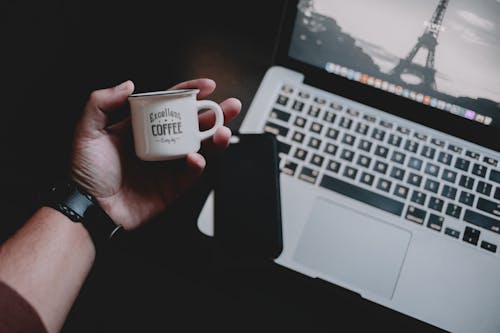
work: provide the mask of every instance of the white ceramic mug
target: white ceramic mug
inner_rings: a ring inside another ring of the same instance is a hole
[[[157,161],[177,159],[199,150],[201,141],[212,136],[218,128],[223,125],[223,111],[217,103],[209,100],[196,100],[199,89],[183,89],[133,94],[128,97],[131,109],[131,117],[136,155],[143,161]],[[198,112],[203,109],[212,109],[215,114],[215,123],[213,127],[204,131],[199,131]]]

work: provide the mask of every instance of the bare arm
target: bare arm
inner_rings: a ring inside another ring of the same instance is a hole
[[[95,256],[95,248],[89,235],[81,224],[73,222],[62,214],[51,208],[43,207],[37,211],[17,233],[0,247],[0,279],[9,285],[25,298],[38,312],[48,331],[52,333],[60,330],[69,311],[93,263]]]

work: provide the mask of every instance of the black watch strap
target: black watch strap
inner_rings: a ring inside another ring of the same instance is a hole
[[[61,212],[74,222],[81,223],[88,231],[97,249],[101,248],[108,244],[110,239],[114,237],[122,229],[121,225],[117,225],[104,211],[98,204],[93,197],[81,189],[74,182],[67,182],[52,186],[49,198],[45,204]]]

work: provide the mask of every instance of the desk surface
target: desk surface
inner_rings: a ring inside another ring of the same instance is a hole
[[[0,227],[0,240],[15,230],[29,213],[29,203],[34,201],[34,192],[64,172],[69,156],[72,130],[90,90],[112,85],[127,79],[133,79],[139,92],[163,89],[183,80],[199,77],[209,77],[217,81],[218,87],[212,98],[218,102],[233,95],[243,102],[243,114],[230,127],[238,128],[263,75],[270,64],[283,1],[241,1],[167,2],[161,7],[155,2],[87,1],[60,1],[4,2],[2,12],[9,29],[3,29],[7,66],[4,74],[4,108],[1,136],[2,186],[9,195],[2,204],[10,222]],[[64,332],[118,331],[123,332],[171,331],[175,328],[232,331],[260,329],[323,331],[349,327],[352,332],[369,326],[374,331],[432,331],[431,327],[364,300],[340,288],[304,277],[274,265],[257,270],[240,271],[232,270],[214,261],[213,242],[196,231],[196,218],[207,192],[207,180],[203,178],[199,185],[174,209],[134,235],[133,239],[100,256],[68,318]]]

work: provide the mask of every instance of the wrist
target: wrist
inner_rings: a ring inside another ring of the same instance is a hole
[[[99,205],[93,196],[82,190],[75,182],[63,182],[53,186],[45,199],[44,206],[50,207],[63,215],[68,219],[70,223],[78,224],[84,228],[92,240],[97,249],[107,246],[111,238],[115,236],[117,232],[121,229],[120,225],[115,224],[112,220]]]

